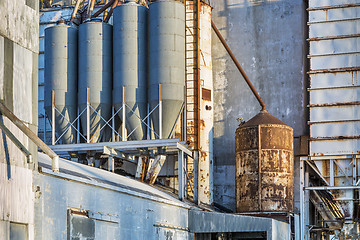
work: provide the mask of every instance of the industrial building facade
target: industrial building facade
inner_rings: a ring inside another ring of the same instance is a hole
[[[360,118],[359,107],[359,16],[360,2],[356,0],[229,0],[225,1],[173,0],[134,1],[105,0],[67,1],[5,0],[0,3],[0,111],[0,239],[327,239],[359,239],[359,151]]]

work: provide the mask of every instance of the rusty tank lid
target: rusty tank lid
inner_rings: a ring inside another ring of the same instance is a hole
[[[289,126],[269,113],[265,110],[266,111],[261,111],[255,116],[243,124],[240,125],[239,128],[254,126],[260,125],[271,124],[282,125],[286,126],[290,127]]]

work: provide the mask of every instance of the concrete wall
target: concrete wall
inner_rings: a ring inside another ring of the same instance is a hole
[[[300,0],[226,0],[222,1],[211,1],[213,8],[212,19],[228,43],[235,55],[266,104],[268,112],[294,128],[294,142],[295,154],[299,155],[300,141],[300,136],[307,135],[307,107],[306,55],[307,51],[306,42],[306,18],[304,2]],[[214,79],[214,201],[230,209],[235,210],[235,131],[238,125],[237,118],[242,118],[247,121],[259,112],[260,106],[252,94],[238,71],[214,33],[213,34],[212,46]],[[298,167],[299,163],[296,157],[295,164],[295,172],[299,172]],[[295,201],[298,201],[298,191],[295,187]],[[296,175],[295,186],[297,187],[298,183]]]
[[[37,130],[37,95],[38,29],[38,1],[34,0],[0,0],[0,101],[4,103],[10,110],[30,127],[35,133]],[[26,159],[22,152],[18,149],[4,133],[0,129],[0,239],[6,239],[22,236],[22,229],[29,238],[33,240],[33,211],[32,170],[35,166],[32,164],[27,164]],[[37,154],[37,147],[29,141],[27,137],[5,117],[0,114],[0,119],[11,131],[31,152],[35,161]]]

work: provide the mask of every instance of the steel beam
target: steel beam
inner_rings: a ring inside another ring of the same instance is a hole
[[[134,160],[134,157],[131,157],[124,153],[116,149],[105,146],[103,150],[103,153],[110,156],[114,157],[130,162],[134,164],[138,164],[136,160]]]

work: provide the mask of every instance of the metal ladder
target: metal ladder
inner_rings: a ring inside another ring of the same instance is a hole
[[[200,99],[199,101],[200,93],[200,68],[199,57],[200,53],[199,44],[199,22],[200,0],[185,0],[185,6],[186,8],[185,13],[186,29],[185,50],[186,62],[185,60],[186,72],[186,130],[186,139],[189,143],[189,147],[197,151],[199,147],[199,114]],[[194,191],[196,187],[194,185],[194,159],[188,157],[186,161],[186,179],[187,191],[186,193],[187,197],[194,197]]]
[[[186,46],[185,48],[186,56],[186,116],[187,135],[186,133],[187,139],[186,140],[190,142],[189,146],[195,150],[199,149],[198,148],[199,140],[199,113],[198,115],[200,102],[199,97],[200,77],[199,68],[200,70],[199,61],[199,23],[198,19],[199,17],[198,10],[200,6],[200,0],[186,0],[185,3],[186,9],[185,13],[186,27],[186,38],[185,42]]]

